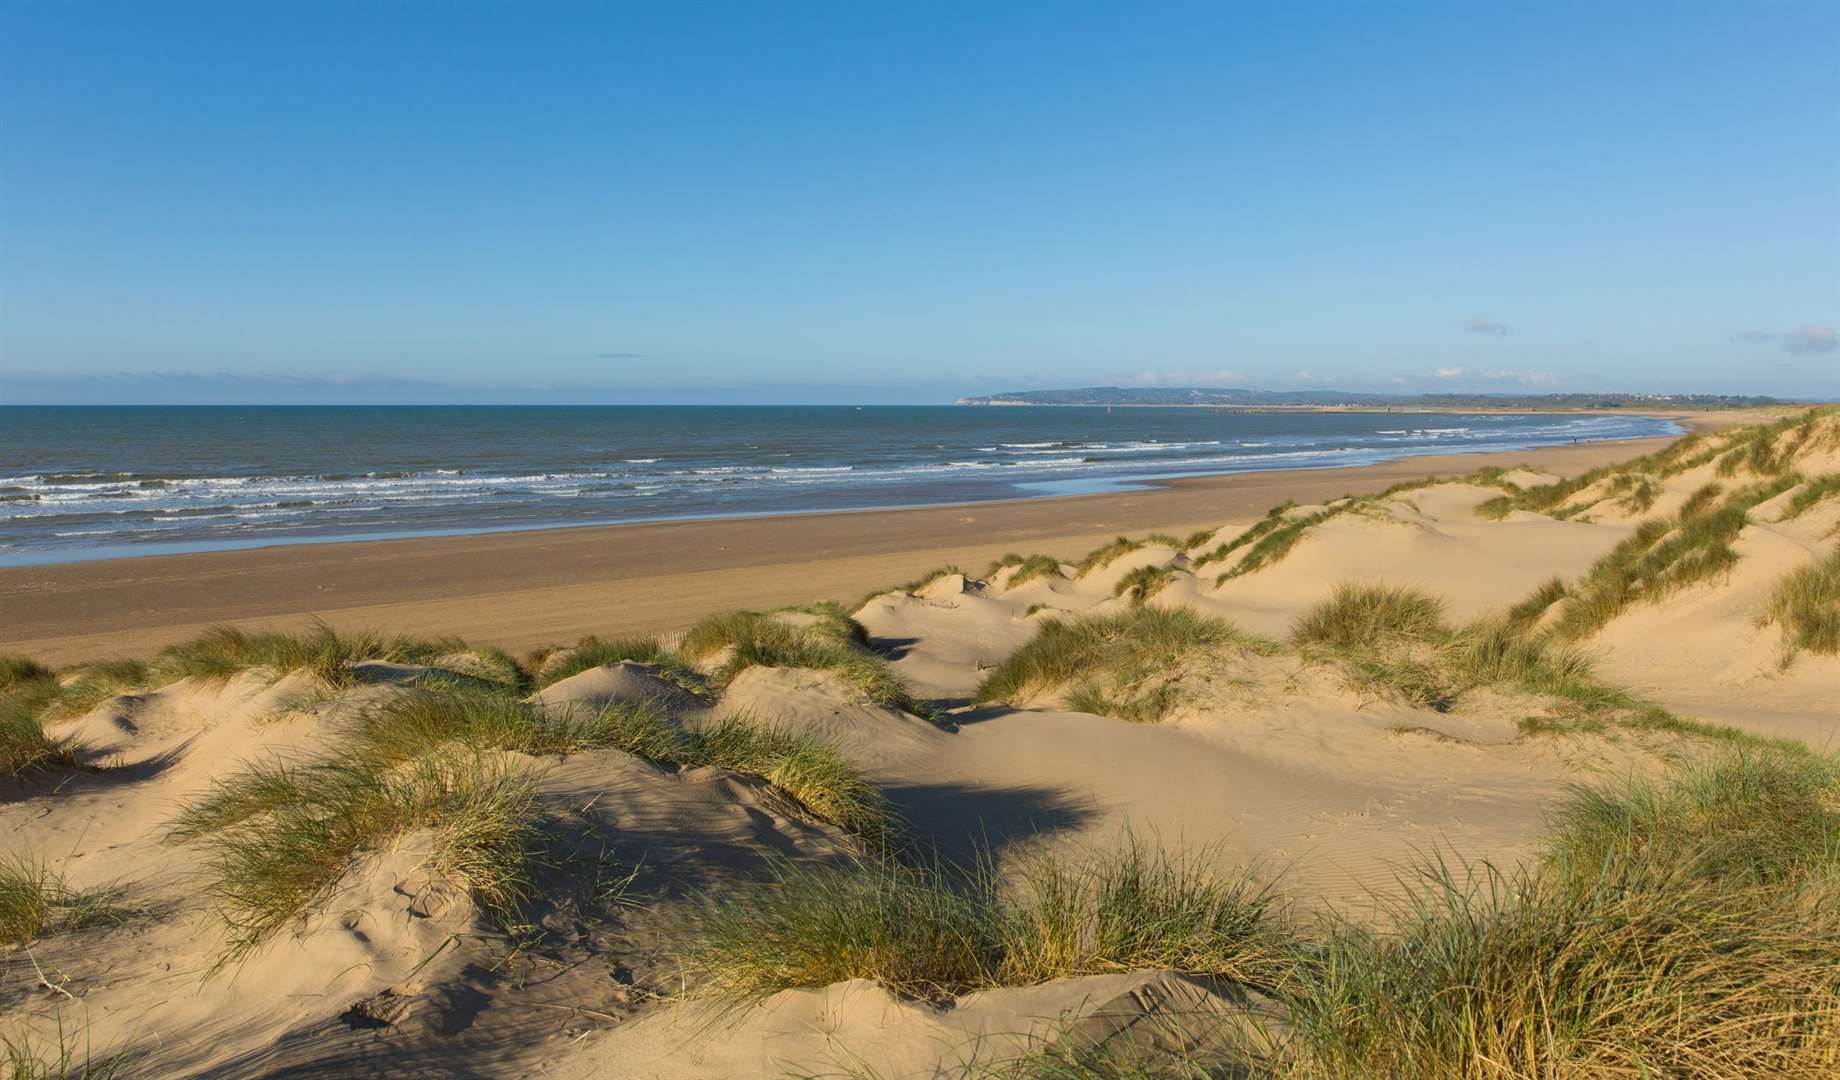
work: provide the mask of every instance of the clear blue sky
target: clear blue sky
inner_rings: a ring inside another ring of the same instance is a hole
[[[940,401],[993,390],[1114,383],[1376,388],[1681,390],[1840,396],[1840,4],[920,3],[59,3],[0,0],[0,401]]]

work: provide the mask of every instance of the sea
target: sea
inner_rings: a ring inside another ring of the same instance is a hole
[[[1680,433],[1669,420],[1638,415],[1240,412],[1203,408],[735,406],[525,407],[0,407],[0,566],[271,545],[711,517],[936,505],[1130,489],[1168,478],[1262,470],[1354,466],[1425,454],[1497,451]]]

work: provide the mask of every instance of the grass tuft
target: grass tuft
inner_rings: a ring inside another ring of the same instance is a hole
[[[763,883],[711,898],[697,913],[693,945],[684,959],[685,975],[700,992],[756,998],[787,989],[867,977],[907,996],[937,1000],[978,988],[1031,985],[1062,977],[1154,968],[1269,985],[1283,950],[1271,893],[1252,881],[1218,876],[1206,869],[1206,858],[1185,859],[1131,840],[1122,849],[1065,862],[1041,856],[1025,864],[1005,889],[987,859],[974,868],[916,867],[886,861],[814,868],[779,863]]]
[[[717,683],[725,686],[741,672],[752,666],[802,668],[832,672],[856,689],[869,702],[902,710],[938,722],[938,711],[914,695],[906,683],[883,658],[867,648],[860,624],[847,617],[823,617],[809,626],[794,625],[769,613],[739,611],[706,619],[686,633],[681,652],[693,661],[702,662],[727,654],[712,674]]]
[[[1012,589],[1032,580],[1040,578],[1057,579],[1062,576],[1061,562],[1050,556],[1038,554],[1026,557],[1018,553],[1009,553],[992,563],[986,577],[994,577],[997,572],[1006,567],[1016,567],[1004,585],[1006,589]]]
[[[1361,647],[1381,639],[1392,641],[1404,638],[1426,641],[1445,636],[1443,601],[1415,589],[1377,584],[1344,583],[1337,586],[1330,599],[1320,602],[1295,623],[1291,639],[1298,644],[1320,644],[1338,648]]]
[[[44,729],[43,720],[58,697],[59,688],[54,679],[40,678],[21,682],[6,690],[0,690],[0,773],[15,779],[36,771],[53,768],[73,768],[77,763],[74,754],[65,741],[51,737]]]
[[[1114,595],[1128,599],[1132,606],[1140,607],[1172,581],[1176,572],[1174,567],[1166,565],[1146,565],[1130,571],[1115,586]]]
[[[1264,644],[1240,632],[1226,621],[1185,608],[1140,607],[1121,612],[1068,619],[1044,619],[1032,640],[987,674],[977,691],[978,700],[1016,703],[1063,686],[1069,708],[1140,721],[1160,720],[1177,703],[1170,682],[1185,660],[1225,648],[1262,649]]]
[[[208,853],[208,890],[217,900],[228,932],[224,963],[245,955],[327,900],[368,854],[382,851],[413,830],[429,832],[431,869],[465,886],[485,911],[506,918],[523,898],[528,886],[527,853],[535,846],[533,784],[524,770],[491,755],[445,749],[395,763],[344,758],[303,765],[258,764],[223,782],[183,809],[171,830],[173,840],[202,843]]]
[[[1075,577],[1083,577],[1090,572],[1103,568],[1123,556],[1144,546],[1144,542],[1121,536],[1112,541],[1090,552],[1076,564]]]
[[[1833,871],[1840,829],[1832,767],[1803,758],[1760,755],[1720,760],[1666,784],[1637,783],[1574,795],[1559,808],[1545,857],[1518,872],[1429,864],[1381,930],[1341,923],[1295,967],[1287,991],[1297,1073],[1325,1077],[1827,1076],[1840,1060],[1840,1004],[1833,972],[1840,971],[1840,876]]]
[[[257,672],[272,680],[299,671],[306,671],[330,687],[341,688],[353,684],[352,665],[368,661],[421,665],[518,689],[528,686],[528,676],[512,658],[500,650],[470,646],[459,638],[420,639],[403,636],[386,638],[370,633],[342,634],[321,621],[304,633],[252,632],[225,625],[210,627],[193,640],[169,647],[156,656],[144,678],[161,685],[186,678],[218,684],[244,672]]]
[[[1787,520],[1799,517],[1820,503],[1840,492],[1840,472],[1833,472],[1809,479],[1799,491],[1791,498],[1782,515],[1783,520]]]
[[[640,637],[606,640],[590,635],[579,640],[575,646],[549,652],[536,667],[534,683],[537,688],[545,688],[570,677],[595,668],[627,661],[651,665],[659,677],[700,696],[707,696],[708,689],[700,673],[653,638]]]
[[[12,690],[25,684],[55,679],[55,671],[29,658],[7,654],[0,654],[0,692]]]
[[[1787,573],[1776,583],[1756,620],[1758,626],[1780,625],[1782,662],[1786,668],[1802,650],[1826,656],[1840,653],[1840,546]]]
[[[114,904],[114,891],[109,889],[75,890],[68,885],[64,877],[43,862],[26,856],[0,856],[0,945],[27,944],[48,933],[65,932],[117,921],[123,912]]]

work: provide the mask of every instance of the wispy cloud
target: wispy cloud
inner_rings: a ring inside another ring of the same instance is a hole
[[[1815,354],[1835,352],[1840,346],[1840,337],[1832,325],[1803,325],[1782,335],[1781,346],[1785,351],[1796,354]]]
[[[1736,335],[1738,340],[1752,345],[1777,344],[1786,352],[1797,355],[1824,354],[1840,350],[1840,335],[1834,326],[1825,324],[1806,324],[1785,332],[1753,330],[1742,332]]]
[[[1512,333],[1512,328],[1493,319],[1481,316],[1477,316],[1466,319],[1462,325],[1467,333],[1500,336],[1504,336]]]

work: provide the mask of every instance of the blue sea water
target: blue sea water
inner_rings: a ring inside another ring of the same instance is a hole
[[[1391,413],[1242,413],[1190,408],[794,407],[0,407],[0,566],[279,543],[666,519],[937,504],[1116,489],[1162,478],[1268,469],[1352,466],[1419,454],[1511,450],[1585,441],[1678,434],[1670,421],[1636,415]]]

